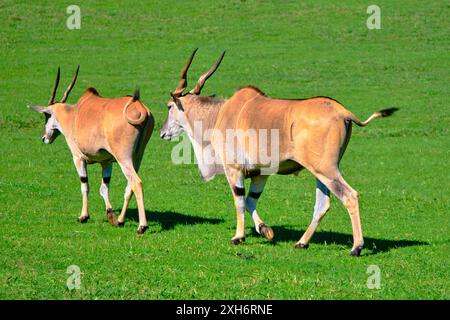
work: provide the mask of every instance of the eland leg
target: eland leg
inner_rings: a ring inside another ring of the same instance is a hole
[[[80,223],[84,223],[88,221],[89,217],[88,206],[88,201],[89,187],[88,182],[86,162],[80,158],[74,157],[73,160],[79,176],[81,184],[82,200],[83,204],[82,205],[82,209],[80,217],[78,219]]]
[[[296,244],[296,248],[307,248],[309,242],[311,238],[315,232],[320,222],[323,218],[328,210],[330,206],[330,192],[326,186],[321,182],[317,179],[316,195],[316,199],[314,209],[313,218],[309,226],[301,238]]]
[[[340,200],[346,208],[349,214],[351,220],[353,232],[353,245],[350,254],[352,256],[359,256],[364,245],[362,230],[361,225],[359,208],[358,193],[344,180],[339,171],[336,167],[331,174],[316,174],[317,178]]]
[[[125,217],[128,206],[133,193],[130,184],[128,183],[124,193],[124,202],[122,207],[121,212],[118,218],[118,226],[122,227],[125,223]]]
[[[131,197],[131,191],[135,195],[138,206],[139,218],[139,226],[137,230],[138,234],[143,234],[148,228],[145,209],[144,205],[143,194],[142,182],[137,174],[133,165],[130,160],[130,162],[118,162],[124,174],[128,181],[128,184],[125,192],[124,201],[124,205],[121,213],[118,220],[119,225],[123,224],[125,216],[126,211]]]
[[[250,190],[247,196],[245,204],[247,210],[250,214],[254,222],[256,231],[261,235],[268,239],[268,240],[272,240],[274,236],[274,232],[269,226],[265,224],[259,216],[256,209],[257,203],[263,191],[268,178],[268,175],[260,175],[251,178]]]
[[[125,190],[124,197],[124,204],[123,204],[121,212],[118,218],[118,225],[122,227],[125,223],[125,218],[127,207],[128,209],[129,202],[132,196],[133,192],[130,184],[128,182],[128,184]],[[141,163],[142,157],[142,153],[140,156],[136,156],[133,161],[133,164],[136,174],[138,173]]]
[[[225,168],[225,171],[228,182],[232,191],[236,213],[237,222],[236,227],[236,232],[234,236],[231,240],[231,243],[235,245],[239,244],[245,241],[245,211],[246,207],[245,200],[245,191],[244,176],[242,172],[238,170],[230,168]]]
[[[111,225],[118,225],[117,217],[116,216],[109,199],[109,186],[111,178],[112,172],[112,163],[108,163],[110,164],[101,164],[102,166],[102,180],[100,188],[100,194],[104,200],[106,208],[106,212],[108,220]]]

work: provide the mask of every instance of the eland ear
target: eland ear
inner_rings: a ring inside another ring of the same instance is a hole
[[[40,113],[52,114],[51,113],[51,112],[49,108],[48,107],[38,106],[28,106],[29,109],[36,111]]]

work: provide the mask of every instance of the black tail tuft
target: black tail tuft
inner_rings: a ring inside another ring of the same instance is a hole
[[[391,116],[393,113],[399,110],[398,108],[391,108],[387,109],[384,109],[379,111],[379,112],[383,118],[384,117]]]
[[[141,89],[137,88],[134,93],[133,96],[133,101],[136,101],[140,99],[140,90]]]

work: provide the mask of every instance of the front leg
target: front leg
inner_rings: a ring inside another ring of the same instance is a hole
[[[80,177],[82,197],[83,197],[82,211],[80,216],[79,218],[79,222],[83,223],[87,222],[89,218],[88,205],[88,197],[89,189],[87,173],[86,162],[80,158],[74,157],[73,160],[79,176]]]
[[[258,200],[262,193],[267,180],[269,176],[265,175],[259,175],[251,178],[250,190],[247,197],[246,202],[246,209],[251,215],[255,225],[256,232],[263,236],[269,240],[273,240],[274,234],[272,228],[265,224],[258,214],[256,207]]]
[[[236,245],[241,243],[245,241],[245,191],[244,176],[242,172],[236,169],[232,168],[226,168],[225,173],[229,184],[232,191],[236,212],[237,223],[235,236],[231,239],[231,243]]]

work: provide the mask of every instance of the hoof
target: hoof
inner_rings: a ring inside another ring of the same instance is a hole
[[[350,256],[359,257],[363,248],[362,246],[356,248],[352,250],[351,249]]]
[[[307,249],[309,248],[309,244],[297,243],[295,246],[295,248],[300,249]]]
[[[259,228],[260,234],[270,241],[274,238],[274,233],[271,227],[267,226],[267,225],[263,223],[259,225]]]
[[[122,222],[118,221],[117,226],[120,227],[124,227],[125,223],[126,222]]]
[[[89,216],[82,216],[78,218],[78,221],[81,223],[85,223],[89,220]]]
[[[230,243],[234,245],[238,245],[244,242],[245,242],[245,237],[241,237],[243,238],[236,238],[231,240]]]
[[[115,214],[114,210],[112,208],[108,208],[106,213],[107,215],[108,220],[111,225],[118,226],[119,222],[118,224],[117,216]]]
[[[144,234],[148,228],[148,226],[139,226],[138,230],[137,228],[137,233],[140,234]]]

